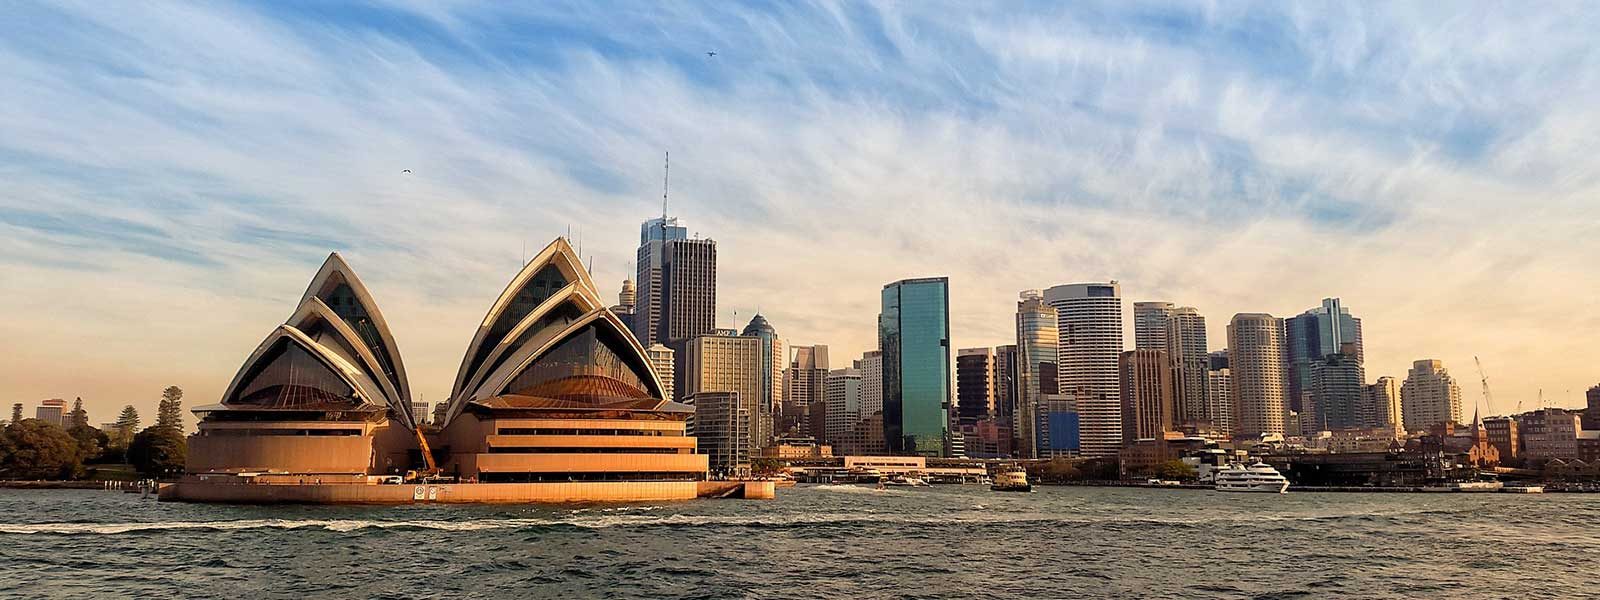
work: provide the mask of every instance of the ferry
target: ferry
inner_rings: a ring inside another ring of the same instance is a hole
[[[1247,466],[1235,463],[1215,472],[1215,490],[1227,492],[1246,492],[1285,493],[1289,485],[1289,481],[1271,466],[1261,462],[1257,462]]]
[[[907,475],[894,475],[881,482],[889,486],[908,487],[923,487],[931,485],[928,482],[918,477]]]
[[[1032,487],[1027,478],[1026,472],[1021,469],[1012,469],[997,473],[990,487],[992,491],[1013,492],[1032,492]]]

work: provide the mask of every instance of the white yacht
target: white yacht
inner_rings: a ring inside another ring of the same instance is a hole
[[[1217,491],[1236,492],[1252,492],[1285,493],[1289,485],[1289,481],[1272,467],[1260,461],[1249,465],[1231,464],[1215,473],[1215,486]]]

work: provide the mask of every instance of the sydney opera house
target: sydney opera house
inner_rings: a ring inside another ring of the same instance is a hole
[[[372,295],[338,254],[331,255],[311,282],[289,320],[272,331],[242,365],[218,404],[196,407],[199,431],[190,440],[185,480],[163,492],[163,499],[204,501],[389,502],[420,500],[479,502],[678,499],[706,493],[707,460],[685,428],[693,408],[669,400],[640,343],[599,298],[592,280],[565,239],[557,239],[520,270],[493,304],[469,341],[441,421],[423,426],[425,415],[411,414],[411,391],[399,348]]]

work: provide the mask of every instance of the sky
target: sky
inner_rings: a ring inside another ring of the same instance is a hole
[[[1600,54],[1600,12],[1588,3],[908,2],[287,3],[16,3],[0,21],[0,402],[82,397],[96,424],[130,403],[151,417],[163,386],[183,386],[188,405],[213,403],[254,347],[287,317],[327,253],[340,251],[372,291],[398,341],[414,392],[428,402],[444,399],[475,327],[526,256],[570,230],[607,298],[630,276],[640,221],[660,213],[663,153],[672,152],[669,211],[719,247],[718,324],[741,327],[759,309],[790,344],[828,344],[837,363],[874,347],[881,285],[904,277],[949,276],[954,348],[1011,344],[1017,292],[1064,283],[1118,279],[1125,299],[1194,305],[1207,318],[1211,348],[1225,348],[1227,320],[1240,311],[1292,316],[1336,295],[1363,321],[1367,377],[1403,376],[1413,359],[1443,359],[1470,406],[1482,401],[1473,356],[1482,358],[1498,412],[1578,404],[1600,377]]]

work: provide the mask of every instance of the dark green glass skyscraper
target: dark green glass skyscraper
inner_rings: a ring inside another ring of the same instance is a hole
[[[951,403],[948,282],[946,277],[901,280],[887,285],[882,290],[882,311],[879,317],[879,346],[883,356],[883,419],[885,440],[892,454],[917,454],[937,457],[947,453],[948,411]]]

